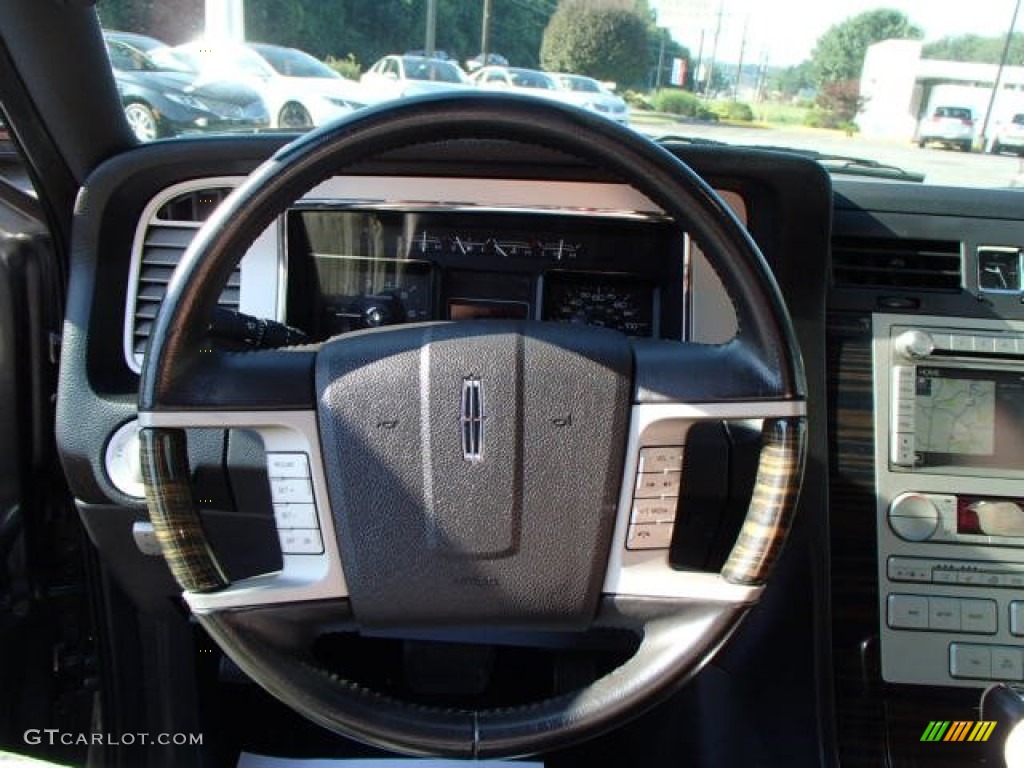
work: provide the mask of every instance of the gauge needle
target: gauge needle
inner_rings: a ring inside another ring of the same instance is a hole
[[[460,238],[457,235],[455,238],[455,242],[457,246],[463,255],[467,253],[466,249],[461,242]]]
[[[502,247],[496,241],[494,244],[494,249],[496,253],[504,258],[508,258],[508,255]]]
[[[996,275],[998,278],[1003,288],[1008,288],[1008,283],[1001,267],[997,265],[985,266],[985,271]]]

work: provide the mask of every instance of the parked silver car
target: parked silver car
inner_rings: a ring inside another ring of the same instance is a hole
[[[603,115],[623,124],[627,124],[629,119],[629,110],[625,101],[596,79],[582,75],[561,73],[552,73],[551,77],[559,87],[573,103]]]
[[[975,121],[971,108],[959,106],[936,106],[929,115],[921,120],[918,133],[918,146],[923,147],[930,142],[937,142],[952,147],[956,147],[966,152],[970,151],[975,139]]]

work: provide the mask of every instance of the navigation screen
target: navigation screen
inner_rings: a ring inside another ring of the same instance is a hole
[[[915,382],[915,446],[923,465],[983,466],[1017,468],[1024,464],[1024,376],[1008,372],[919,367]]]

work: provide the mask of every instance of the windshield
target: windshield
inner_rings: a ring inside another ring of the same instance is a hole
[[[269,63],[274,70],[281,75],[289,77],[320,78],[334,78],[339,75],[326,65],[309,55],[297,50],[270,45],[253,44],[252,48]]]
[[[587,93],[601,93],[602,89],[596,81],[585,77],[566,75],[558,75],[557,77],[562,86],[568,90]]]
[[[194,74],[196,70],[186,61],[177,57],[165,48],[153,48],[146,52],[141,49],[126,42],[108,37],[106,41],[107,52],[113,69],[123,72],[177,72]]]
[[[500,89],[494,77],[467,78],[487,64],[506,68],[508,87],[554,91],[543,96],[596,112],[653,138],[783,148],[817,157],[834,173],[921,177],[929,184],[1006,187],[1024,184],[1019,116],[1024,113],[1024,33],[1016,32],[1018,0],[977,0],[969,6],[931,0],[406,0],[246,0],[184,4],[172,14],[160,0],[99,0],[98,11],[103,27],[116,33],[141,35],[170,47],[178,58],[160,59],[137,46],[109,46],[116,69],[166,69],[186,65],[222,77],[232,75],[259,91],[271,119],[262,129],[310,129],[359,107],[443,87]],[[319,78],[337,94],[295,92],[290,113],[283,113],[281,86],[268,81],[281,77]],[[591,97],[602,92],[620,96],[621,102]],[[203,130],[222,130],[224,126],[212,121]]]
[[[464,76],[457,66],[445,60],[431,59],[416,57],[404,57],[403,62],[407,79],[426,81],[437,81],[451,83],[458,83],[463,82]]]

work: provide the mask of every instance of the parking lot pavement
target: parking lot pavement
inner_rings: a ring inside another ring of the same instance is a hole
[[[874,139],[855,134],[848,136],[841,132],[810,129],[799,127],[750,127],[709,123],[687,123],[645,122],[642,116],[635,116],[630,123],[637,130],[652,136],[670,134],[719,141],[735,145],[780,146],[864,158],[923,174],[927,184],[985,187],[1024,187],[1024,160],[1013,156],[963,152],[935,147],[920,148],[914,143]]]

